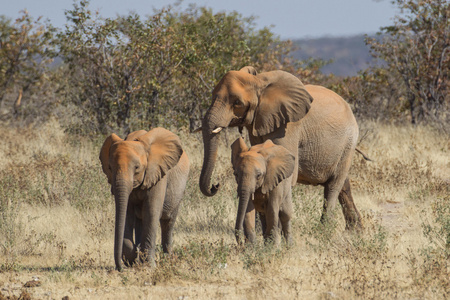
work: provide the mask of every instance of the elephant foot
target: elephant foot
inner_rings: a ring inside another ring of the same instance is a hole
[[[320,221],[323,226],[327,226],[331,224],[333,224],[334,218],[333,220],[333,215],[328,214],[327,211],[324,210],[320,219]]]
[[[247,233],[246,237],[245,242],[250,244],[254,244],[256,240],[256,235],[255,231],[253,231],[248,233]]]
[[[123,266],[121,265],[116,265],[116,268],[115,268],[118,272],[122,272],[123,270]]]
[[[139,261],[144,264],[148,264],[151,268],[155,268],[156,266],[155,252],[150,250],[145,251],[145,250],[139,253]]]
[[[356,215],[351,218],[345,218],[346,220],[346,225],[345,230],[350,231],[361,231],[364,229],[359,212],[357,216]]]
[[[127,260],[124,256],[123,261],[125,266],[127,267],[131,267],[136,263],[135,259],[134,261]]]
[[[243,241],[244,239],[242,230],[235,229],[235,237],[238,245],[243,245]]]
[[[277,230],[278,228],[273,230],[269,233],[266,233],[264,236],[264,241],[265,245],[271,245],[277,248],[279,248],[281,244],[281,237],[279,231]]]
[[[244,246],[244,244],[251,244],[255,243],[256,239],[256,234],[254,231],[250,232],[248,232],[236,229],[235,232],[235,237],[237,242],[239,246]]]
[[[282,235],[284,240],[287,247],[289,247],[293,245],[293,241],[290,229],[290,225],[289,223],[283,227],[285,227],[286,228],[282,229]],[[287,227],[287,231],[286,229]]]
[[[289,235],[288,237],[284,236],[284,238],[285,244],[287,248],[291,248],[294,244],[292,237]]]
[[[264,239],[264,242],[265,246],[272,247],[275,249],[279,249],[281,246],[281,240],[282,239],[271,236],[269,237]]]

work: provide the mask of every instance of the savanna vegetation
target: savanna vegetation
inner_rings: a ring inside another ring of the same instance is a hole
[[[63,29],[21,11],[16,21],[0,16],[0,224],[0,298],[46,299],[153,298],[419,298],[444,299],[450,295],[450,203],[449,25],[449,2],[436,0],[395,0],[402,12],[392,26],[381,29],[379,37],[367,40],[368,46],[380,61],[352,78],[321,74],[320,67],[327,63],[318,59],[298,60],[289,55],[296,49],[291,42],[279,39],[268,28],[256,29],[252,18],[244,18],[238,13],[215,13],[210,8],[193,6],[185,10],[169,6],[146,18],[133,14],[107,19],[90,9],[88,1],[82,0],[66,11],[67,23]],[[335,90],[351,104],[360,126],[360,147],[375,161],[369,162],[355,155],[350,175],[355,201],[363,216],[364,230],[358,233],[346,233],[342,213],[337,211],[335,221],[323,226],[320,221],[323,197],[321,188],[297,185],[294,190],[293,246],[274,248],[260,240],[254,246],[242,248],[236,244],[233,231],[237,204],[236,187],[230,162],[230,145],[239,133],[229,129],[223,136],[215,176],[222,178],[223,186],[216,196],[207,199],[199,190],[198,183],[202,161],[202,137],[195,131],[210,103],[211,90],[226,71],[240,68],[250,64],[260,71],[283,69],[296,75],[305,83],[320,84]],[[192,164],[190,177],[174,233],[174,255],[164,256],[160,250],[155,268],[139,265],[121,272],[115,271],[113,258],[114,202],[97,155],[106,135],[113,132],[123,136],[128,132],[157,126],[165,127],[179,134]]]

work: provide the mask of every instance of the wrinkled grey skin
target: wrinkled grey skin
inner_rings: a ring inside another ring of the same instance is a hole
[[[244,230],[244,219],[248,203],[252,202],[256,210],[260,215],[265,239],[271,238],[276,246],[280,241],[279,231],[279,223],[287,243],[291,242],[290,232],[291,230],[290,222],[293,212],[293,208],[291,194],[291,178],[294,169],[295,157],[283,147],[275,144],[269,139],[262,144],[258,144],[248,149],[243,139],[239,138],[232,145],[232,163],[236,180],[238,186],[237,190],[239,198],[239,203],[235,229],[236,238],[239,244],[241,244],[241,234]],[[248,235],[249,242],[254,242],[255,238],[254,231]]]
[[[323,87],[312,85],[304,86],[298,78],[284,71],[274,71],[257,74],[253,67],[246,67],[238,71],[229,71],[214,88],[212,95],[213,101],[202,122],[202,130],[204,146],[204,159],[199,183],[202,193],[207,196],[214,196],[219,188],[219,184],[211,185],[211,178],[217,156],[218,136],[223,127],[246,127],[251,145],[260,144],[269,139],[275,144],[283,146],[295,156],[295,162],[292,184],[298,183],[324,186],[325,199],[322,220],[327,220],[339,199],[346,221],[346,229],[362,228],[361,217],[352,199],[348,174],[359,134],[358,126],[349,105],[337,94]],[[250,201],[244,223],[244,230],[247,236],[254,231],[255,209]]]
[[[116,205],[114,252],[115,263],[118,270],[122,270],[122,259],[129,265],[133,264],[137,257],[137,248],[140,247],[141,259],[149,262],[154,266],[157,230],[160,224],[163,250],[167,253],[171,253],[173,229],[188,177],[189,169],[189,161],[186,154],[183,150],[179,138],[168,130],[161,128],[156,128],[147,132],[142,130],[130,133],[124,141],[114,134],[107,137],[101,149],[100,156],[103,171],[107,176]]]

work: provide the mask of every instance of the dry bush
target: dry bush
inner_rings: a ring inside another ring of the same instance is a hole
[[[102,188],[104,177],[98,167],[96,148],[91,141],[68,138],[57,122],[51,121],[37,130],[32,128],[12,129],[3,127],[2,132],[5,142],[1,145],[0,166],[0,205],[1,213],[0,235],[7,235],[0,244],[8,263],[3,268],[15,268],[18,261],[23,261],[21,256],[46,257],[42,262],[51,264],[65,259],[68,246],[84,247],[87,239],[89,243],[98,242],[89,238],[108,235],[112,230],[97,226],[99,222],[106,223],[114,222],[111,210],[113,203],[109,195],[109,191]],[[90,227],[73,227],[62,226],[66,223],[78,224],[81,218]],[[79,235],[74,240],[71,233]]]
[[[359,233],[344,232],[345,224],[340,208],[336,210],[334,222],[324,225],[320,223],[323,195],[322,187],[296,186],[293,191],[295,214],[293,221],[293,246],[276,248],[263,242],[261,236],[254,246],[237,247],[233,231],[237,207],[236,186],[231,170],[229,145],[239,135],[234,130],[227,130],[224,135],[213,180],[221,183],[221,188],[215,197],[207,198],[197,189],[202,160],[201,135],[178,131],[192,164],[190,176],[174,234],[175,245],[173,255],[164,255],[160,249],[155,269],[143,264],[118,272],[114,271],[113,252],[114,203],[97,157],[103,139],[89,140],[65,134],[57,122],[52,121],[37,129],[0,128],[4,143],[0,145],[0,282],[4,296],[19,296],[21,289],[16,287],[37,275],[42,282],[41,286],[29,290],[33,298],[57,298],[94,299],[112,297],[213,298],[447,298],[449,294],[449,184],[448,169],[450,165],[448,136],[431,128],[384,125],[368,122],[360,125],[364,137],[359,145],[375,162],[366,162],[359,155],[355,156],[350,176],[356,203],[362,214],[365,229]]]

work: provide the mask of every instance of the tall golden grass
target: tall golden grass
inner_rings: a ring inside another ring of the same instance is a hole
[[[293,222],[293,247],[264,245],[261,237],[255,245],[241,248],[236,245],[233,232],[237,204],[236,187],[231,168],[229,147],[237,134],[231,129],[223,137],[214,179],[222,185],[216,197],[206,198],[199,192],[198,183],[202,160],[202,141],[200,135],[178,132],[192,164],[189,181],[174,233],[175,248],[172,256],[164,256],[160,250],[155,269],[140,264],[121,273],[114,270],[113,252],[114,202],[98,159],[98,153],[104,136],[94,140],[66,134],[55,120],[38,128],[0,128],[0,258],[0,298],[18,296],[24,291],[34,299],[60,299],[66,295],[71,299],[109,299],[162,298],[166,299],[247,298],[304,299],[315,298],[415,298],[444,299],[450,297],[450,200],[449,196],[450,174],[450,141],[448,135],[427,127],[398,126],[367,122],[361,125],[363,138],[359,145],[375,162],[368,162],[355,155],[350,175],[355,201],[362,214],[365,228],[361,233],[346,233],[342,213],[338,209],[334,222],[325,226],[320,223],[323,192],[321,187],[296,186],[293,191],[295,210]],[[36,277],[41,285],[31,288],[23,285]]]

